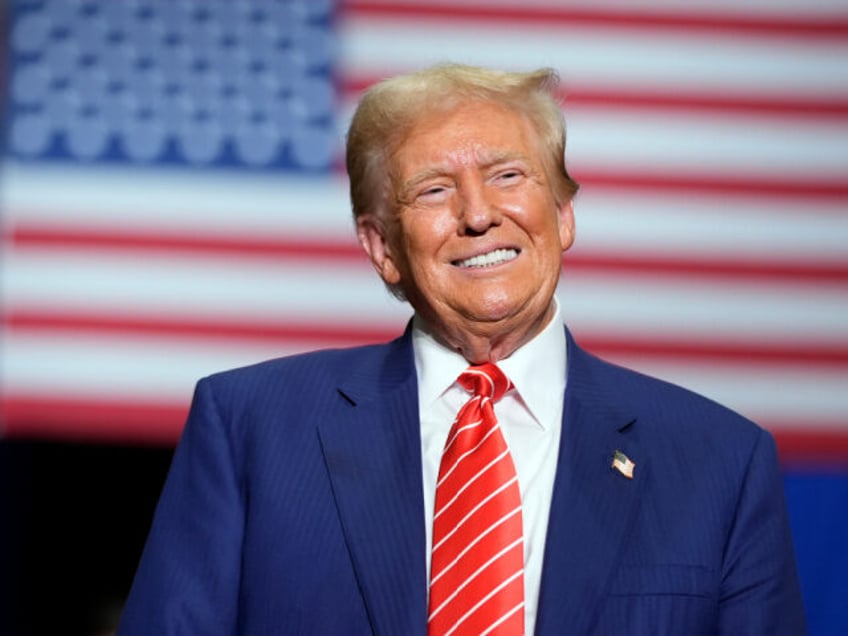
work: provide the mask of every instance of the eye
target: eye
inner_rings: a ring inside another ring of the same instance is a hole
[[[511,168],[499,172],[496,176],[496,180],[500,182],[509,184],[514,182],[520,179],[524,174],[518,169]]]
[[[416,200],[425,204],[434,204],[444,202],[449,195],[449,188],[443,184],[434,184],[425,187],[416,194]]]

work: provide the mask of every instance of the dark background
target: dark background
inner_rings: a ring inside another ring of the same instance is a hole
[[[63,636],[108,634],[114,626],[129,588],[173,451],[169,448],[116,446],[13,440],[0,442],[0,573],[3,589],[0,610],[0,632],[3,636],[54,635]]]
[[[173,452],[172,448],[17,440],[0,440],[0,636],[104,636],[113,632],[134,573]],[[848,543],[848,480],[844,476],[844,466],[784,465],[785,485],[809,627],[810,636],[845,636],[848,632]]]

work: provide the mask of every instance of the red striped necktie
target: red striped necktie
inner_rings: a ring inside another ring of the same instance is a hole
[[[507,635],[524,634],[523,534],[520,493],[514,464],[494,413],[493,404],[513,386],[496,365],[487,363],[470,367],[460,375],[457,381],[474,395],[461,409],[451,429],[442,456],[436,490],[433,533],[428,630],[429,636],[466,635]]]

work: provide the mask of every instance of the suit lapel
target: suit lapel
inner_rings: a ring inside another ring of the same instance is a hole
[[[617,410],[607,385],[597,376],[604,373],[596,361],[576,346],[569,333],[567,387],[564,400],[563,427],[547,535],[536,630],[536,634],[591,633],[614,570],[617,565],[636,510],[639,493],[648,467],[633,434],[636,425],[633,416]],[[628,479],[611,467],[615,450],[621,450],[637,464],[633,480]]]
[[[391,344],[385,358],[361,370],[351,370],[339,392],[344,399],[337,417],[319,424],[319,435],[336,502],[352,561],[374,634],[423,634],[426,626],[426,572],[420,436],[418,423],[417,384],[408,330],[403,338]]]

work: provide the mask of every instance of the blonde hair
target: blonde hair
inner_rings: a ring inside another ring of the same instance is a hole
[[[480,101],[500,104],[524,116],[531,122],[542,143],[543,153],[542,162],[553,185],[554,194],[558,202],[570,201],[580,186],[568,175],[565,165],[565,126],[556,95],[558,76],[554,70],[545,68],[529,72],[509,72],[457,64],[444,64],[387,79],[372,86],[361,99],[350,125],[347,138],[346,164],[350,182],[350,192],[354,218],[370,213],[383,220],[392,196],[388,159],[401,143],[419,118],[434,111],[447,112],[466,101]]]

